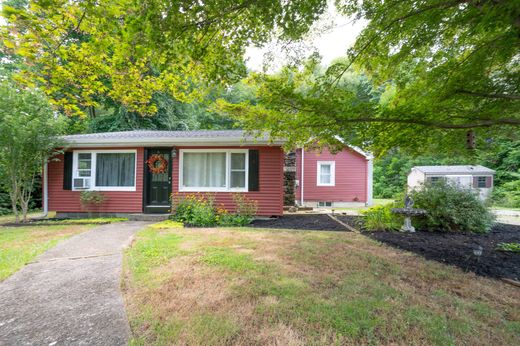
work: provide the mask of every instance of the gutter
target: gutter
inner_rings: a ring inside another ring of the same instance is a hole
[[[369,157],[367,160],[367,198],[366,205],[368,206],[372,206],[373,204],[373,157]]]

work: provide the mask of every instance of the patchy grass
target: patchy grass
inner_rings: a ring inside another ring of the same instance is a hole
[[[212,345],[234,344],[238,345],[421,344],[449,345],[520,344],[520,290],[504,283],[480,277],[385,246],[359,234],[332,232],[308,232],[248,229],[156,229],[150,228],[139,233],[133,245],[125,254],[123,289],[135,345],[163,344]]]
[[[6,227],[0,226],[0,282],[6,278],[34,259],[34,258],[48,249],[56,245],[59,241],[86,230],[91,226],[86,225],[64,226],[65,225],[53,226],[35,226],[34,225],[21,227]]]

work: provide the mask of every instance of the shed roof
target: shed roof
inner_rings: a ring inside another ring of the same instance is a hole
[[[267,133],[252,134],[242,130],[212,130],[180,131],[131,130],[133,131],[109,132],[61,136],[61,137],[68,146],[75,147],[96,147],[117,146],[140,145],[146,146],[157,145],[230,145],[280,145],[285,142],[282,140],[271,141]]]
[[[416,166],[412,168],[422,172],[426,174],[438,174],[442,175],[459,174],[467,174],[471,175],[478,174],[494,174],[495,171],[486,167],[479,165],[455,165],[453,166]]]

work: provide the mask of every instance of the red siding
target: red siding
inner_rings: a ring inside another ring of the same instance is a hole
[[[269,216],[283,214],[283,150],[279,147],[251,147],[239,147],[246,149],[258,149],[260,157],[259,191],[245,193],[248,198],[258,201],[258,215]],[[48,165],[49,203],[49,210],[61,212],[84,212],[79,201],[80,191],[63,190],[63,155],[58,155],[59,161],[53,161]],[[127,212],[138,213],[142,212],[142,207],[144,148],[137,148],[137,179],[135,192],[103,192],[107,199],[102,206],[97,209],[101,212]],[[215,194],[217,204],[223,203],[227,210],[235,210],[231,193],[219,192]],[[173,160],[172,179],[172,193],[178,192],[179,182],[178,156]],[[194,148],[201,149],[201,147],[176,147],[182,149]]]
[[[117,212],[126,213],[124,212],[138,213],[142,212],[143,169],[143,156],[144,152],[143,148],[125,148],[128,149],[137,149],[136,189],[136,191],[104,191],[102,192],[106,199],[101,206],[95,208],[95,211],[106,212]],[[86,210],[81,206],[79,198],[81,191],[63,190],[63,155],[56,156],[60,161],[51,161],[48,165],[49,210],[60,212],[81,212]],[[103,149],[115,149],[117,148],[101,148]],[[98,151],[100,148],[91,148]]]
[[[305,151],[304,156],[304,201],[356,202],[367,202],[367,176],[368,172],[367,167],[368,162],[366,158],[360,154],[347,148],[333,156],[326,148],[321,152],[313,152]],[[335,161],[335,186],[317,186],[317,165],[318,161]],[[297,170],[296,179],[300,180],[300,185],[296,190],[296,201],[301,202],[301,150],[297,150],[296,160]]]
[[[259,149],[259,191],[250,192],[244,193],[247,197],[258,202],[258,215],[264,216],[283,215],[283,150],[279,147],[239,147],[245,149]],[[233,211],[236,208],[233,202],[232,193],[224,192],[215,192],[216,204],[223,204],[227,210]],[[172,189],[175,194],[179,189],[179,169],[178,160],[179,154],[173,161]],[[200,147],[178,147],[178,149],[200,149]],[[234,148],[232,147],[219,147],[222,148]]]

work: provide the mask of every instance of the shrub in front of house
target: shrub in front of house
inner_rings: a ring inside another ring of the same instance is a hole
[[[172,205],[173,214],[172,216],[174,220],[181,222],[189,226],[200,227],[210,227],[215,226],[217,222],[214,204],[214,195],[190,194],[188,195],[175,195],[172,197],[173,207]]]
[[[442,181],[438,181],[431,183],[426,183],[420,189],[411,191],[410,194],[415,203],[413,208],[421,208],[427,210],[427,215],[420,218],[415,218],[411,221],[415,223],[419,229],[431,231],[462,232],[485,233],[490,230],[494,222],[494,216],[483,201],[479,199],[477,193],[469,189],[463,189]]]
[[[197,227],[232,226],[246,226],[251,222],[256,214],[257,208],[257,202],[252,200],[241,194],[234,194],[233,199],[236,206],[235,212],[231,213],[225,209],[223,205],[215,206],[215,200],[214,195],[208,194],[206,195],[198,193],[196,194],[183,195],[175,194],[172,197],[172,219],[183,223],[188,226]]]
[[[374,206],[361,213],[364,215],[363,225],[366,230],[371,231],[395,231],[399,230],[403,223],[403,218],[402,217],[391,212],[391,209],[397,207],[396,203],[390,203],[390,204]]]

